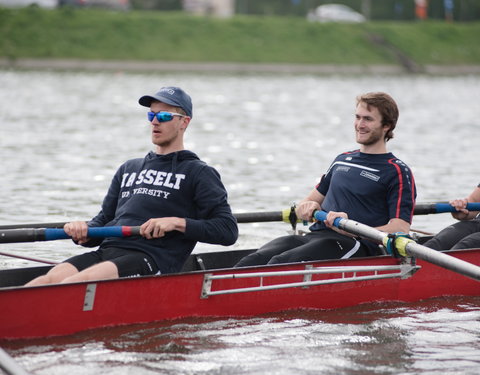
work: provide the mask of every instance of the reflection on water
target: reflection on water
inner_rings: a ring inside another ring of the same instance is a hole
[[[245,319],[184,319],[175,321],[96,330],[64,338],[39,339],[2,344],[26,367],[34,370],[36,374],[84,374],[87,369],[91,373],[114,374],[205,374],[284,374],[339,373],[346,374],[451,373],[474,374],[480,364],[478,334],[480,327],[480,297],[435,299],[412,304],[370,304],[331,311],[293,311]]]
[[[61,221],[89,218],[96,214],[114,171],[124,160],[145,155],[151,148],[145,109],[137,104],[138,97],[166,85],[180,85],[193,96],[194,118],[187,132],[187,146],[220,171],[235,212],[272,211],[284,209],[307,194],[338,153],[355,148],[353,132],[354,97],[366,91],[387,91],[397,100],[401,111],[395,138],[389,144],[390,150],[412,167],[415,174],[419,201],[444,201],[450,198],[466,196],[479,181],[478,152],[480,77],[374,76],[354,77],[291,75],[239,75],[75,73],[0,71],[0,162],[2,166],[0,198],[0,224]],[[479,365],[479,298],[419,303],[415,305],[368,306],[329,312],[294,312],[250,319],[214,320],[190,320],[102,330],[62,339],[44,339],[1,344],[35,374],[225,374],[318,374],[475,373]],[[55,241],[41,244],[10,244],[5,250],[58,261],[82,251],[67,241]],[[278,223],[241,224],[239,242],[232,248],[252,248],[287,232],[289,225]],[[413,228],[434,232],[453,221],[448,214],[415,217]],[[1,257],[0,268],[33,265],[29,261]],[[212,246],[199,245],[195,251],[208,251]]]

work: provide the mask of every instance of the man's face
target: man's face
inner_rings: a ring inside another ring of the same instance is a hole
[[[383,126],[381,122],[382,121],[382,117],[377,108],[372,106],[367,107],[367,103],[360,102],[356,109],[355,120],[354,124],[355,126],[356,142],[362,145],[369,146],[376,144],[380,142],[384,142],[385,134],[389,131],[389,126]]]
[[[152,143],[161,147],[167,147],[182,137],[182,132],[185,128],[184,117],[178,116],[174,116],[172,120],[164,122],[159,122],[155,116],[151,122],[152,128]],[[177,108],[161,102],[151,102],[150,110],[155,113],[163,111],[177,113]]]

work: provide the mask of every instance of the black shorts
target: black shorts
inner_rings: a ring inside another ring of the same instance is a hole
[[[147,254],[140,251],[123,249],[121,248],[100,248],[98,250],[82,254],[69,258],[65,262],[71,264],[76,267],[78,271],[82,271],[96,264],[106,261],[110,261],[116,265],[120,277],[128,277],[152,275],[159,274],[159,270],[153,259]]]
[[[271,241],[264,245],[254,253],[248,255],[238,262],[234,267],[241,267],[259,265],[288,263],[306,261],[333,259],[344,259],[352,257],[363,257],[372,255],[368,245],[351,237],[340,234],[331,229],[322,229],[322,230],[309,233],[305,235],[291,235],[280,237]]]

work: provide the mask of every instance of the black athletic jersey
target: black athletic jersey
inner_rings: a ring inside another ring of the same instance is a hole
[[[416,190],[413,174],[407,165],[391,153],[381,154],[366,154],[358,150],[338,155],[316,188],[325,198],[322,204],[322,209],[326,212],[330,211],[347,212],[348,218],[373,227],[385,225],[393,218],[398,218],[411,223],[415,204]],[[323,223],[316,223],[309,229],[317,230],[323,227]]]

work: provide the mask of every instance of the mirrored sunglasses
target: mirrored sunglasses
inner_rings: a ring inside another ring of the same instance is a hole
[[[174,117],[175,116],[186,117],[183,115],[178,113],[163,111],[159,111],[161,112],[147,112],[147,116],[149,121],[152,122],[155,117],[159,122],[166,122],[171,121]]]

